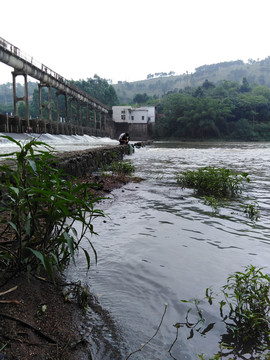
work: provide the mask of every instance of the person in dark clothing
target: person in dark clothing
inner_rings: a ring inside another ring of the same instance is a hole
[[[128,143],[130,139],[130,137],[128,133],[122,133],[121,135],[120,133],[119,139],[119,143],[120,145],[127,144],[128,144]]]

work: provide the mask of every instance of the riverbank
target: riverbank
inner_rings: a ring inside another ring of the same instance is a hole
[[[92,359],[90,346],[83,336],[81,328],[81,320],[83,317],[83,310],[75,300],[71,301],[65,297],[64,293],[67,288],[64,284],[64,279],[59,277],[56,286],[47,280],[45,275],[39,277],[29,276],[23,273],[15,276],[8,281],[5,285],[0,287],[0,302],[1,306],[0,315],[0,360],[23,360],[27,359],[52,360],[77,360]],[[119,188],[129,181],[138,181],[138,179],[126,176],[98,176],[86,175],[76,180],[82,182],[96,183],[96,186],[90,190],[97,195],[103,197],[108,197],[110,192],[115,188]],[[3,284],[3,278],[0,283]]]

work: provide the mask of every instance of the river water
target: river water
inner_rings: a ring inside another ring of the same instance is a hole
[[[153,145],[136,149],[134,155],[125,157],[134,164],[136,171],[135,175],[144,179],[139,183],[130,183],[113,192],[97,206],[105,211],[106,217],[93,220],[93,224],[98,236],[92,236],[92,242],[98,254],[98,263],[86,273],[86,262],[82,253],[78,255],[76,267],[71,263],[66,273],[67,278],[75,281],[79,280],[88,285],[93,296],[93,307],[87,311],[82,333],[90,342],[94,360],[125,360],[128,355],[142,346],[154,335],[159,325],[166,303],[168,304],[166,314],[156,335],[141,351],[132,355],[129,359],[159,360],[180,359],[195,360],[200,353],[211,355],[217,352],[221,334],[225,332],[224,326],[220,321],[218,305],[209,306],[205,299],[200,305],[207,324],[215,322],[213,330],[203,336],[195,332],[194,338],[187,340],[190,332],[182,327],[170,355],[168,351],[175,339],[176,333],[175,323],[185,321],[186,313],[190,305],[179,300],[202,299],[205,294],[205,289],[212,286],[215,292],[219,291],[229,275],[236,271],[241,271],[249,264],[265,268],[264,272],[269,272],[270,239],[269,235],[270,181],[270,143],[220,143],[154,142]],[[179,188],[174,175],[185,170],[193,170],[209,165],[228,168],[248,173],[251,180],[242,193],[241,197],[225,204],[216,212],[201,199],[195,196],[193,190]],[[42,141],[51,141],[59,151],[72,150],[109,144],[115,145],[115,140],[85,137],[63,138],[46,135]],[[243,211],[243,205],[257,201],[261,217],[255,222],[250,220]],[[8,145],[4,142],[0,147],[2,153]]]
[[[139,183],[129,183],[120,189],[114,190],[109,199],[100,204],[106,215],[105,219],[94,220],[94,228],[98,235],[91,238],[98,253],[98,264],[92,266],[89,272],[85,274],[86,264],[82,253],[77,260],[77,266],[70,266],[67,275],[74,280],[80,280],[88,285],[98,304],[106,315],[102,317],[99,312],[90,309],[87,315],[89,336],[95,360],[116,359],[126,359],[129,354],[139,348],[155,334],[164,310],[164,303],[168,304],[167,311],[158,332],[151,342],[139,352],[132,355],[130,359],[162,360],[173,359],[196,359],[198,354],[202,353],[212,355],[217,352],[220,335],[225,332],[224,326],[220,321],[217,305],[209,306],[207,301],[203,301],[200,305],[207,323],[216,323],[213,329],[205,337],[198,334],[188,341],[190,330],[181,329],[177,340],[169,354],[169,350],[176,336],[176,329],[173,325],[178,322],[184,322],[186,313],[191,305],[179,301],[205,297],[205,288],[212,287],[216,293],[226,282],[227,277],[235,271],[241,271],[249,264],[265,268],[264,272],[269,272],[270,239],[269,235],[270,159],[270,143],[199,143],[155,142],[153,145],[137,149],[132,156],[126,157],[134,164],[136,171],[135,175],[145,179]],[[251,181],[244,190],[240,198],[227,203],[216,212],[201,199],[195,196],[193,190],[180,188],[176,183],[175,174],[188,169],[196,169],[209,165],[228,168],[249,173]],[[244,204],[253,204],[257,201],[261,217],[255,222],[250,220],[242,209]]]

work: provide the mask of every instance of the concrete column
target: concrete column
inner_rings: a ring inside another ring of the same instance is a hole
[[[56,93],[57,107],[57,119],[58,123],[60,122],[60,118],[61,114],[64,114],[65,122],[67,122],[67,111],[68,113],[67,106],[67,94],[63,92],[58,92]],[[64,97],[65,102],[64,107],[65,105],[64,110],[62,110],[60,109],[59,100],[59,96],[61,95],[65,96]]]
[[[71,96],[69,99],[69,122],[72,123],[73,121],[73,115],[72,106],[72,102],[73,98]]]
[[[96,110],[94,110],[94,128],[96,131],[97,127],[97,121],[96,114]]]
[[[18,102],[23,101],[25,104],[25,119],[27,123],[27,127],[29,128],[29,108],[28,89],[27,74],[23,72],[15,71],[12,72],[13,80],[13,94],[14,112],[14,116],[18,116],[17,105]],[[24,78],[24,96],[22,97],[17,97],[16,86],[16,78],[18,75],[22,75]]]
[[[90,128],[90,120],[89,109],[89,105],[87,102],[86,107],[86,126],[89,126]]]
[[[102,113],[100,111],[99,113],[99,129],[101,130],[102,117]]]
[[[43,108],[47,108],[48,110],[48,112],[50,127],[52,127],[52,111],[51,100],[51,86],[43,83],[39,83],[38,85],[39,91],[39,111],[41,121],[43,118]],[[42,95],[42,88],[45,88],[43,87],[47,87],[48,91],[48,103],[47,105],[43,104]]]

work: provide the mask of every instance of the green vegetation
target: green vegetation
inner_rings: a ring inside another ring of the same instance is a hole
[[[1,271],[31,271],[43,267],[51,278],[54,279],[54,269],[63,270],[71,259],[75,262],[75,255],[79,248],[83,250],[89,268],[90,266],[90,255],[88,250],[81,245],[83,239],[87,240],[86,244],[92,250],[96,261],[97,257],[94,247],[88,237],[94,233],[92,222],[94,218],[104,215],[102,211],[95,209],[94,205],[99,199],[93,197],[88,190],[88,184],[77,184],[67,179],[55,166],[56,158],[50,153],[51,148],[46,144],[35,139],[27,143],[23,144],[9,137],[5,137],[18,146],[19,151],[4,155],[9,157],[8,162],[6,160],[0,164],[1,181],[0,186],[0,267]]]
[[[270,339],[269,337],[270,327],[269,315],[270,311],[270,300],[269,296],[270,284],[270,275],[262,273],[262,268],[258,268],[252,265],[248,265],[243,272],[236,272],[228,277],[226,285],[221,289],[223,298],[219,303],[221,320],[226,324],[227,333],[222,335],[220,347],[220,351],[215,356],[210,358],[210,360],[226,358],[231,355],[230,359],[242,358],[246,354],[262,359],[269,359]],[[209,289],[207,289],[206,297],[211,305],[214,298],[209,293]],[[204,359],[203,354],[199,358]]]
[[[219,298],[219,313],[221,322],[225,324],[226,329],[226,333],[222,335],[218,346],[219,350],[215,355],[209,357],[204,354],[199,354],[198,359],[220,360],[223,359],[231,360],[242,359],[255,359],[268,360],[270,355],[270,320],[269,316],[270,312],[270,275],[262,273],[262,268],[251,265],[245,267],[244,272],[235,272],[227,278],[227,283],[221,289],[221,293],[215,295],[211,288],[207,288],[204,299],[181,300],[182,303],[192,305],[188,308],[184,321],[175,323],[176,333],[175,338],[168,350],[170,357],[176,360],[174,353],[174,346],[182,334],[179,329],[187,328],[188,332],[187,340],[192,339],[196,333],[204,337],[215,327],[216,323],[214,322],[209,323],[204,315],[205,310],[206,300],[210,306],[213,305],[215,300]],[[162,325],[168,304],[165,304],[165,308],[159,324],[155,333],[143,346],[129,354],[128,359],[137,352],[142,350],[157,334]]]
[[[269,335],[270,327],[269,317],[270,307],[270,300],[269,296],[270,284],[270,275],[262,273],[262,269],[251,265],[246,267],[244,272],[237,272],[228,277],[226,285],[221,289],[225,300],[220,301],[220,313],[228,331],[228,336],[223,337],[240,352],[247,351],[251,353],[258,349],[269,349],[270,343]],[[225,304],[229,306],[228,312],[224,315],[224,308]]]
[[[135,168],[130,161],[126,160],[128,161],[121,161],[113,162],[109,165],[103,166],[102,171],[103,172],[111,172],[113,176],[114,175],[120,175],[118,176],[125,175],[131,175],[135,172]]]
[[[163,97],[160,102],[158,111],[161,115],[157,118],[156,127],[156,137],[160,138],[175,139],[207,140],[214,139],[254,141],[270,139],[270,90],[267,86],[250,85],[244,77],[241,84],[225,80],[216,85],[205,80],[203,84],[196,88],[187,88],[180,92],[173,92]]]
[[[245,204],[244,207],[244,211],[247,215],[252,221],[257,221],[259,219],[260,213],[257,202],[255,202],[251,204]]]
[[[219,352],[209,359],[211,360],[247,358],[243,355],[248,354],[250,356],[269,355],[270,347],[270,340],[269,336],[270,326],[269,316],[270,308],[270,300],[269,296],[270,284],[270,275],[263,273],[261,269],[249,264],[243,272],[236,272],[227,278],[227,284],[221,288],[221,294],[217,294],[213,297],[213,290],[209,288],[206,289],[206,295],[204,299],[200,300],[196,298],[190,301],[180,300],[185,303],[191,303],[192,307],[187,310],[186,321],[177,323],[173,326],[177,328],[176,339],[177,341],[180,327],[186,327],[189,331],[188,339],[192,338],[196,332],[203,336],[214,328],[215,323],[208,323],[204,316],[200,306],[206,299],[211,306],[215,299],[221,296],[223,297],[219,302],[220,317],[222,322],[226,325],[227,332],[221,336],[219,348]],[[197,358],[205,360],[205,355],[201,354]],[[193,317],[192,323],[188,318],[192,315]],[[194,321],[194,314],[197,314],[197,320]]]
[[[195,189],[198,195],[206,195],[209,199],[213,200],[212,196],[213,197],[218,199],[222,199],[230,197],[235,197],[241,193],[245,182],[249,182],[250,180],[247,173],[243,173],[239,174],[231,170],[224,168],[217,168],[213,166],[209,166],[196,170],[198,171],[191,171],[189,170],[177,175],[177,183],[184,188],[184,187],[193,188]]]
[[[112,106],[120,104],[117,95],[113,86],[105,79],[100,78],[99,76],[95,74],[93,78],[87,78],[87,80],[83,80],[75,81],[73,83],[84,91],[89,94],[93,97],[97,99],[104,104],[108,106]]]
[[[270,57],[265,59],[256,61],[249,59],[248,63],[244,63],[242,60],[232,61],[200,66],[192,73],[186,72],[177,76],[174,72],[151,74],[147,75],[147,79],[134,82],[119,81],[118,84],[113,85],[116,91],[118,97],[121,103],[131,103],[137,93],[142,94],[146,93],[150,97],[159,99],[170,92],[180,92],[188,88],[196,88],[202,85],[206,79],[207,79],[216,85],[220,84],[223,80],[240,84],[244,76],[250,84],[255,84],[270,87],[270,76],[269,69]]]

